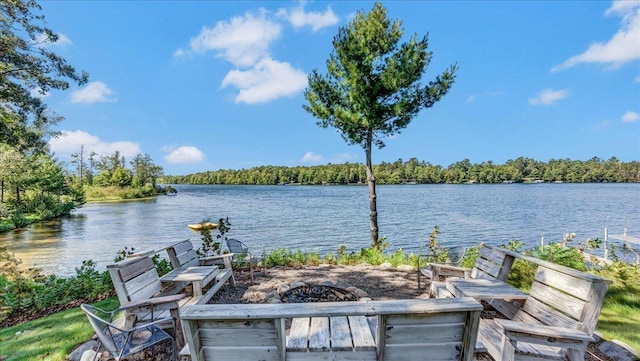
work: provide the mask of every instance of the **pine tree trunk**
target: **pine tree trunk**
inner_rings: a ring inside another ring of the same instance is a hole
[[[378,249],[379,244],[378,240],[379,236],[379,232],[377,218],[377,197],[375,184],[376,180],[373,172],[371,156],[372,148],[372,133],[370,132],[368,137],[367,137],[365,150],[366,156],[366,173],[369,192],[370,221],[371,244],[372,248]]]

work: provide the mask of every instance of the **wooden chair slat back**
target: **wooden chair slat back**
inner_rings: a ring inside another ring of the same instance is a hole
[[[154,269],[155,267],[152,260],[147,257],[140,257],[131,261],[127,261],[123,266],[118,268],[118,273],[119,277],[122,282],[127,282],[132,279],[140,275],[145,273],[151,269]]]
[[[580,329],[581,325],[581,322],[554,309],[534,298],[528,298],[521,310],[514,315],[513,320],[523,322],[536,324],[538,323],[553,326],[558,326],[576,329]]]
[[[166,249],[171,263],[173,268],[178,268],[188,263],[198,259],[198,257],[194,249],[191,241],[188,239],[177,243],[170,246]]]
[[[162,291],[162,286],[157,270],[154,268],[125,283],[125,287],[128,291],[129,297],[129,301],[133,301],[144,300],[152,298]]]
[[[162,290],[162,286],[157,271],[153,262],[148,256],[141,257],[108,265],[107,266],[112,282],[121,305],[133,301],[151,298]]]
[[[501,271],[505,261],[506,254],[497,249],[485,246],[480,248],[479,256],[477,257],[471,274],[471,278],[496,279],[500,279]]]
[[[567,327],[581,330],[591,335],[595,329],[609,283],[604,280],[588,277],[580,278],[574,269],[567,273],[560,272],[563,268],[552,269],[539,264],[538,269],[527,300],[524,305],[514,316],[514,320],[523,321],[534,319],[538,322],[546,325]]]
[[[589,300],[592,282],[590,280],[576,277],[555,270],[540,266],[537,270],[535,277],[535,281],[563,291],[565,293],[569,294],[578,299],[585,301]]]

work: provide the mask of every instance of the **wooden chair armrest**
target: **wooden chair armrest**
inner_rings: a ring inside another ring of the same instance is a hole
[[[592,337],[584,332],[576,329],[527,323],[500,319],[495,319],[496,324],[503,328],[507,337],[514,336],[527,336],[527,342],[533,342],[528,338],[538,338],[546,340],[550,338],[555,338],[568,339],[578,341],[593,341]]]
[[[225,265],[225,269],[231,269],[232,271],[232,264],[231,260],[234,255],[234,253],[226,253],[226,254],[204,257],[200,258],[200,261],[201,265],[207,265],[220,264],[220,260]]]
[[[224,253],[226,254],[222,254],[213,256],[209,256],[200,258],[200,260],[206,261],[213,260],[223,260],[226,258],[232,258],[234,255],[234,253]]]
[[[156,297],[149,299],[134,301],[125,304],[121,306],[118,310],[124,311],[128,311],[137,310],[148,308],[155,308],[159,306],[164,306],[169,305],[168,309],[169,308],[173,308],[172,302],[177,305],[177,302],[188,296],[185,294],[177,294],[166,296]]]
[[[430,266],[432,270],[437,268],[438,269],[448,270],[450,271],[471,272],[471,268],[460,267],[451,265],[435,263],[431,263]]]

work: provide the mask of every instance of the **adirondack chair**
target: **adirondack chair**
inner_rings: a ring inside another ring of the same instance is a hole
[[[180,330],[179,308],[192,302],[192,298],[179,292],[183,291],[177,284],[172,287],[163,289],[158,273],[152,260],[147,256],[142,256],[107,265],[108,270],[122,309],[125,313],[126,322],[125,326],[130,328],[141,322],[151,322],[159,318],[172,317],[176,322],[176,327]],[[180,347],[185,344],[181,332],[177,332],[176,338]]]
[[[445,282],[439,282],[441,277],[477,278],[492,279],[497,279],[506,283],[507,278],[517,254],[518,253],[492,247],[488,245],[483,245],[480,249],[478,258],[477,257],[473,268],[465,268],[452,265],[442,264],[430,264],[432,281],[430,288],[430,293],[432,297],[452,297],[451,293],[447,290]]]
[[[538,264],[537,272],[526,302],[509,320],[495,319],[482,319],[480,325],[479,340],[486,346],[489,353],[495,360],[557,360],[584,361],[585,353],[588,344],[592,339],[610,280],[530,257],[522,256],[522,259]]]
[[[205,257],[199,257],[196,252],[191,241],[188,239],[171,245],[166,248],[170,261],[174,270],[182,268],[197,266],[204,266],[223,265],[224,269],[220,271],[216,277],[216,284],[211,287],[216,287],[210,294],[211,297],[228,279],[232,287],[236,287],[236,284],[231,260],[235,254],[231,253]]]

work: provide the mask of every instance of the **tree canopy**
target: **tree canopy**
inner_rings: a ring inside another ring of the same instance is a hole
[[[53,134],[50,127],[63,119],[50,110],[42,100],[42,96],[53,89],[66,90],[69,86],[69,80],[81,85],[88,81],[88,73],[78,72],[62,58],[47,48],[59,40],[59,36],[46,26],[44,15],[38,14],[42,7],[33,0],[5,0],[0,3],[0,143],[6,143],[19,149],[44,150],[48,136]]]
[[[345,141],[351,144],[358,144],[364,148],[366,157],[367,179],[369,191],[371,243],[375,249],[378,245],[378,232],[375,181],[371,159],[372,145],[383,148],[385,138],[398,133],[407,126],[421,109],[431,107],[446,94],[454,82],[457,65],[453,65],[424,86],[421,81],[433,54],[427,50],[428,44],[427,36],[412,35],[407,42],[400,43],[403,33],[401,21],[388,19],[386,9],[378,2],[369,13],[359,12],[348,26],[340,28],[333,40],[334,49],[326,63],[328,74],[322,75],[315,68],[309,76],[309,84],[304,94],[308,103],[302,107],[318,119],[317,124],[325,128],[330,126],[336,129]]]

